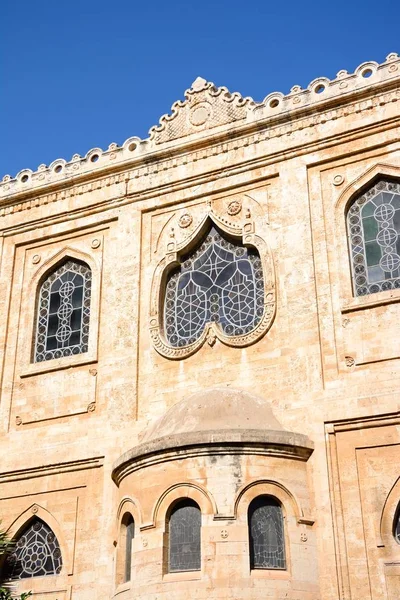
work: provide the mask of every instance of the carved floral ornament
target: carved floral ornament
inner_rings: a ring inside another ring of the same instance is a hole
[[[175,235],[168,236],[166,252],[155,269],[151,290],[150,333],[154,346],[158,353],[170,359],[181,359],[192,355],[207,342],[211,350],[217,340],[231,347],[245,347],[258,341],[270,328],[276,312],[275,274],[272,256],[261,219],[254,220],[249,209],[243,219],[231,224],[211,208],[208,202],[194,230],[185,230],[187,236],[177,241]]]

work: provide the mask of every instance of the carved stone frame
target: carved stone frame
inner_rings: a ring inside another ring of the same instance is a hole
[[[269,329],[273,321],[276,311],[276,289],[275,272],[272,255],[267,239],[267,232],[258,233],[258,221],[253,220],[249,210],[241,224],[230,223],[227,219],[220,216],[208,205],[208,210],[194,231],[182,243],[177,243],[172,231],[165,254],[156,267],[153,277],[151,289],[150,312],[150,333],[154,347],[158,353],[167,358],[176,360],[189,357],[202,347],[207,340],[212,347],[217,339],[228,346],[241,348],[251,345],[260,339]],[[180,257],[196,246],[204,235],[206,231],[210,221],[227,234],[237,239],[245,245],[256,248],[261,258],[264,280],[264,310],[262,318],[256,327],[249,333],[234,337],[227,336],[222,331],[218,324],[209,322],[205,325],[202,335],[194,342],[184,347],[174,347],[168,344],[163,334],[163,309],[167,277],[171,270],[180,265]]]

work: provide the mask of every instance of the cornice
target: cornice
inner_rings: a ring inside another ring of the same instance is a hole
[[[8,471],[0,473],[0,483],[3,483],[46,476],[74,471],[78,471],[83,470],[102,467],[104,456],[99,456],[90,458],[58,463],[37,466],[37,467]]]
[[[24,169],[14,179],[6,175],[0,185],[0,216],[54,202],[118,184],[126,184],[132,180],[150,177],[198,161],[284,136],[289,136],[296,132],[379,107],[400,100],[400,60],[397,54],[390,54],[382,65],[375,63],[362,63],[351,76],[344,71],[339,72],[337,78],[331,81],[321,78],[313,81],[305,91],[295,85],[287,96],[278,93],[270,94],[262,103],[257,104],[249,98],[242,98],[237,94],[231,94],[224,88],[218,88],[202,80],[197,80],[185,94],[187,100],[173,104],[172,114],[160,118],[160,125],[152,128],[148,139],[130,138],[120,147],[112,143],[108,150],[93,149],[82,158],[76,154],[70,162],[60,159],[54,162],[48,167],[41,165],[35,173]],[[189,132],[171,142],[166,141],[156,142],[156,137],[189,106],[189,99],[207,91],[213,98],[223,102],[233,102],[241,110],[246,110],[246,118],[236,120],[234,130],[231,123],[212,126],[194,134]],[[279,106],[269,106],[280,98],[279,111],[273,112]],[[325,88],[321,94],[316,91],[323,84]],[[369,71],[373,74],[367,78],[363,74]]]
[[[252,430],[198,431],[164,436],[154,440],[140,444],[122,455],[113,465],[112,477],[117,485],[128,475],[140,469],[149,467],[160,463],[195,457],[220,454],[254,454],[307,461],[314,449],[313,442],[305,435],[287,431],[259,430]]]

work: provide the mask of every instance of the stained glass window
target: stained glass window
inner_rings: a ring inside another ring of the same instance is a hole
[[[198,506],[194,501],[186,500],[175,505],[172,510],[169,519],[168,527],[169,543],[169,572],[190,571],[201,570],[201,512]]]
[[[362,296],[396,288],[400,288],[400,183],[381,180],[356,199],[350,207],[347,216],[347,222],[351,256],[353,283],[355,296]]]
[[[37,328],[34,361],[38,362],[86,352],[88,348],[91,289],[91,270],[86,264],[68,260],[49,275],[41,285],[38,304]]]
[[[249,529],[250,557],[251,569],[286,569],[286,565],[283,516],[281,506],[277,500],[268,496],[259,496],[251,502],[248,513]]]
[[[210,322],[217,323],[224,333],[229,336],[238,336],[252,331],[260,321],[264,312],[264,287],[262,265],[259,254],[255,248],[250,249],[235,241],[226,238],[213,226],[206,238],[197,250],[183,258],[179,269],[172,273],[167,281],[164,311],[164,332],[167,340],[173,347],[181,347],[192,343],[199,338],[206,324]]]
[[[400,544],[400,504],[397,510],[395,518],[393,531],[394,535],[396,541]]]
[[[9,558],[11,578],[18,579],[57,574],[61,572],[62,566],[62,559],[60,547],[57,538],[48,525],[36,517],[28,526],[16,542],[16,547],[13,555]]]

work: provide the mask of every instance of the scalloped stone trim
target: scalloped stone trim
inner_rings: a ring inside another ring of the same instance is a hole
[[[249,97],[243,98],[238,92],[230,93],[226,87],[217,87],[212,83],[198,77],[185,93],[185,100],[174,102],[170,113],[162,116],[158,124],[150,129],[148,138],[129,137],[121,146],[112,142],[106,150],[96,148],[90,149],[84,157],[75,154],[69,162],[59,157],[48,166],[41,164],[36,171],[22,169],[14,178],[6,174],[0,183],[0,197],[6,197],[12,194],[63,182],[79,175],[104,170],[118,164],[128,162],[175,143],[177,139],[195,137],[212,128],[223,129],[233,122],[246,124],[310,106],[323,106],[325,101],[347,95],[354,91],[364,89],[376,84],[398,77],[400,60],[398,53],[390,53],[382,64],[372,61],[364,62],[351,74],[344,70],[339,71],[335,79],[321,78],[314,79],[305,90],[295,84],[287,95],[277,92],[269,93],[260,104]]]

